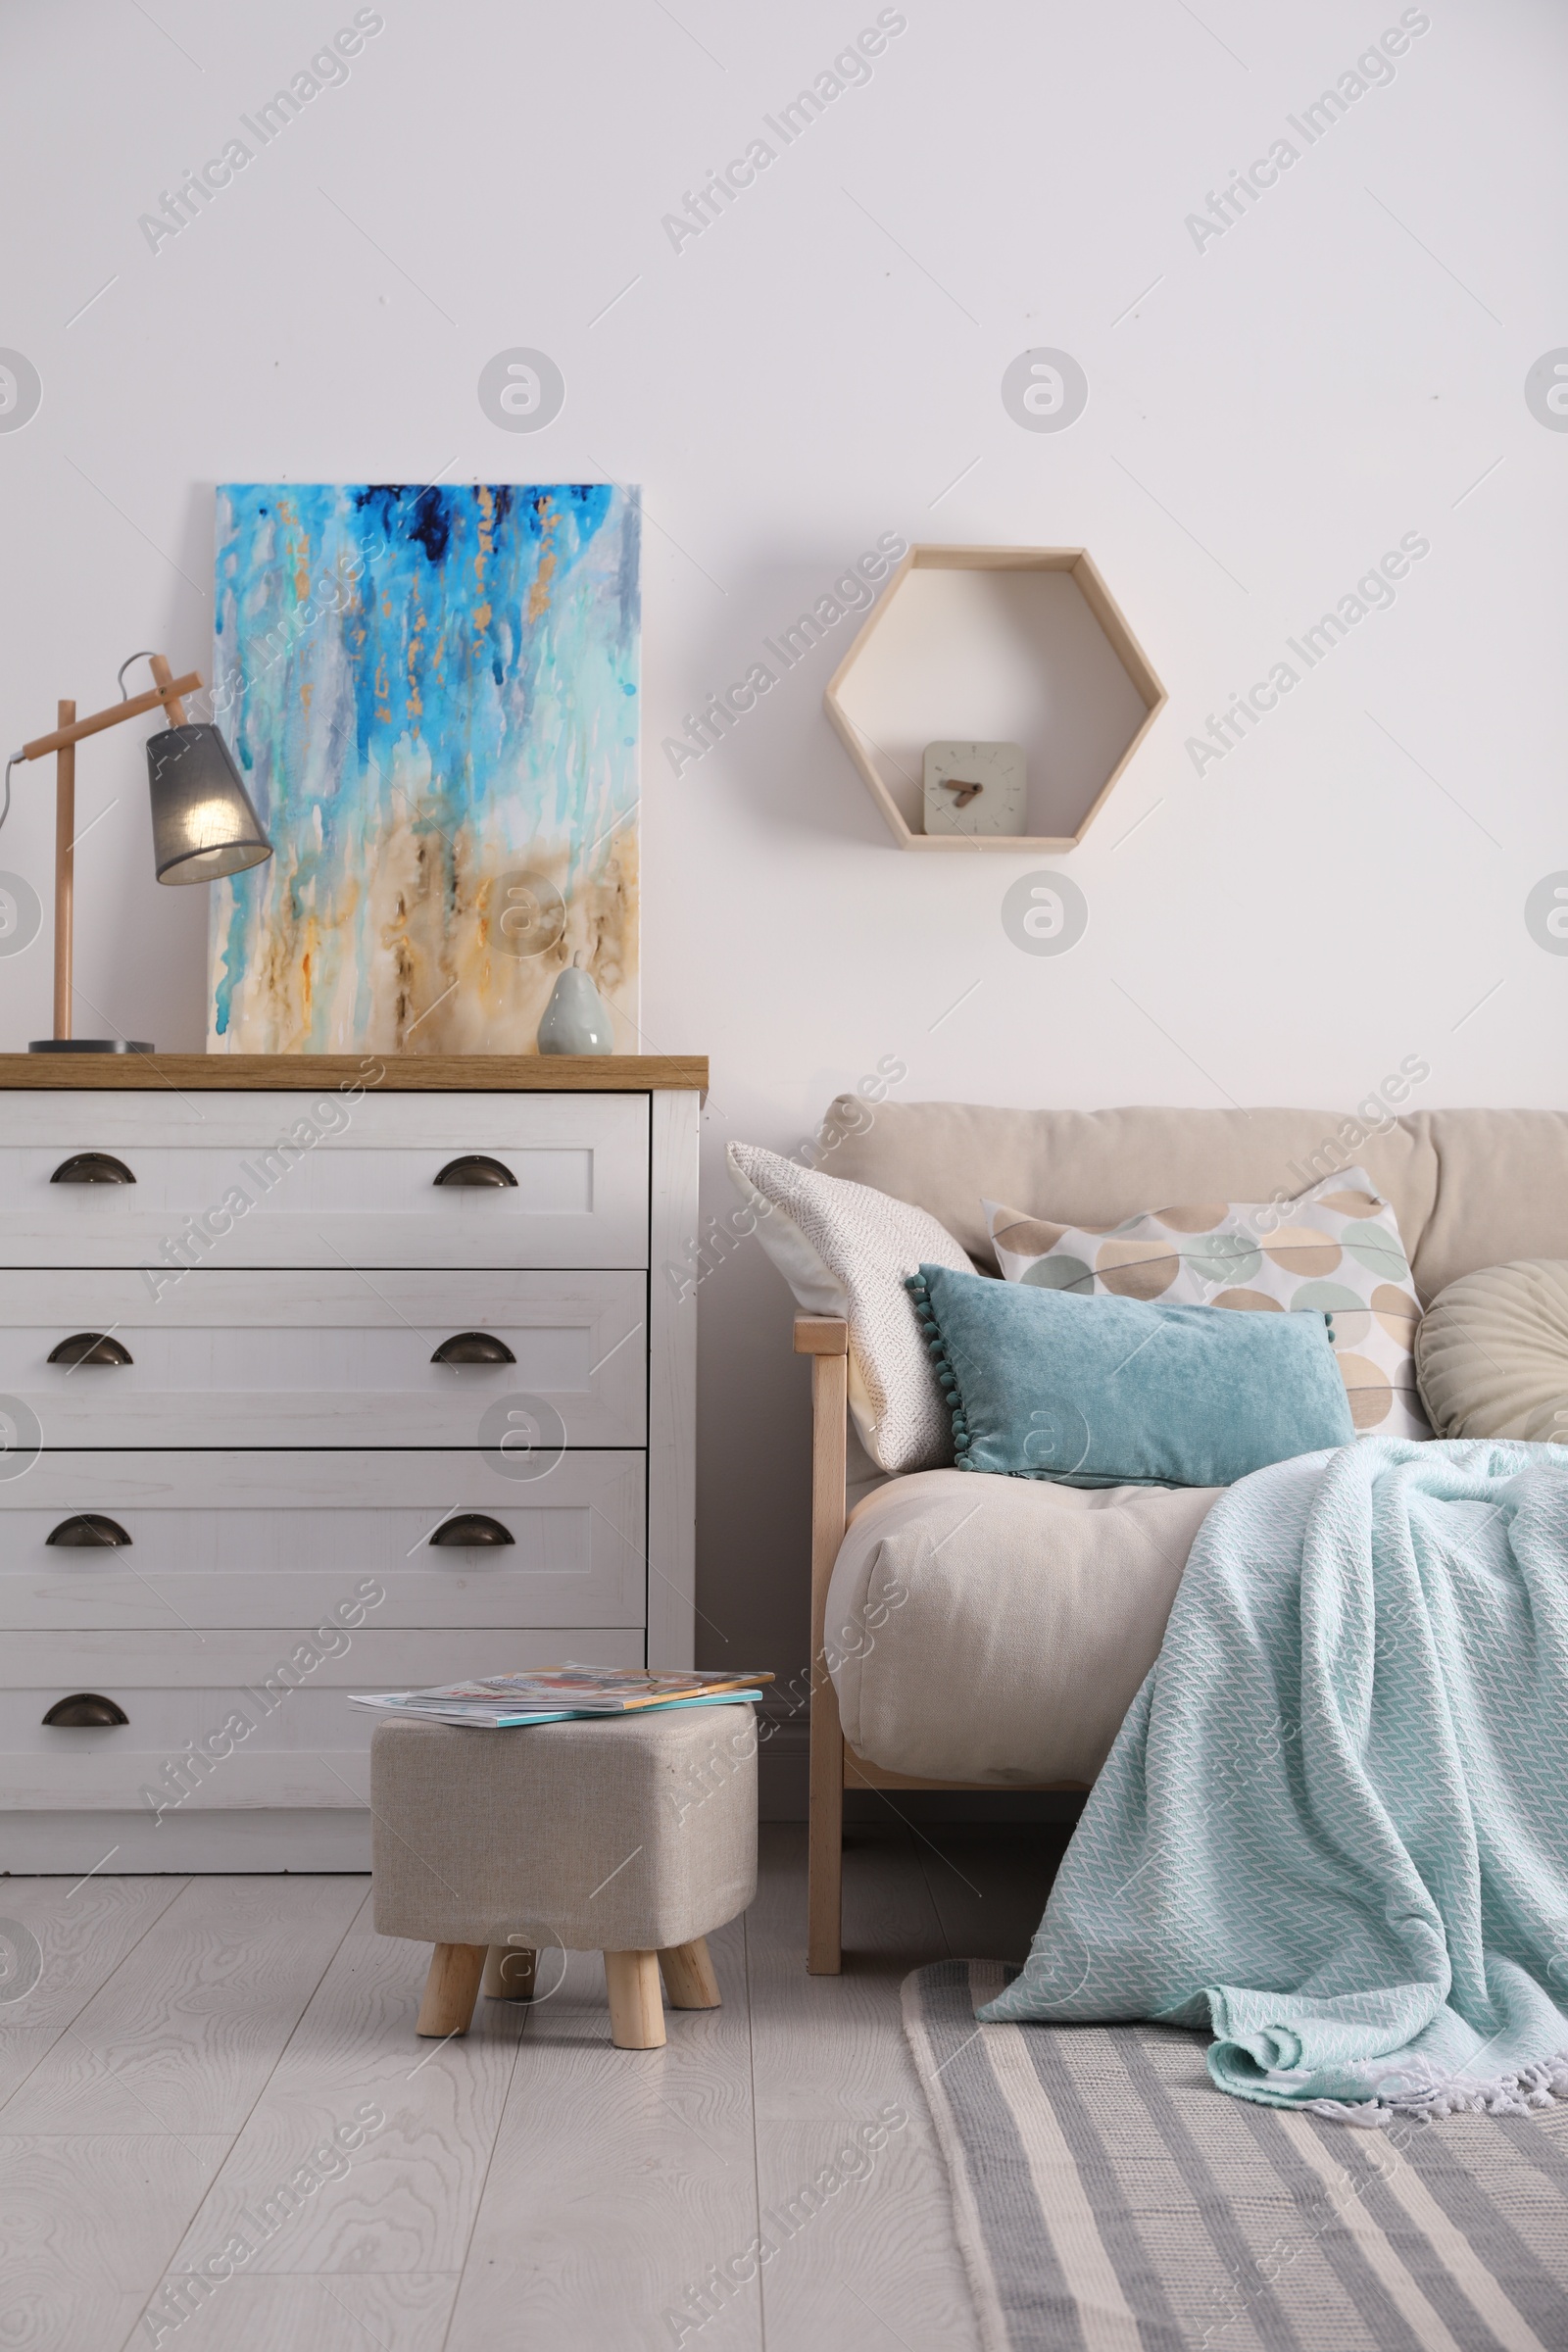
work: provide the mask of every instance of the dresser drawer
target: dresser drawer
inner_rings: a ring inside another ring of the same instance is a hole
[[[514,1398],[536,1398],[547,1410],[532,1415],[548,1444],[641,1446],[646,1434],[646,1278],[641,1272],[516,1272],[196,1271],[159,1276],[156,1301],[145,1274],[122,1268],[0,1271],[0,1394],[20,1397],[37,1419],[46,1447],[219,1446],[433,1447],[490,1445]],[[129,1362],[74,1361],[90,1339]],[[503,1349],[513,1361],[452,1360],[478,1356]]]
[[[649,1098],[635,1095],[346,1095],[334,1089],[295,1095],[205,1092],[184,1098],[116,1090],[7,1095],[0,1156],[0,1265],[283,1267],[647,1266],[649,1222]],[[88,1151],[115,1158],[134,1182],[52,1181],[66,1164]],[[503,1178],[491,1184],[436,1181],[456,1163],[488,1160]]]
[[[0,1482],[0,1618],[8,1682],[20,1680],[25,1655],[29,1685],[100,1689],[92,1673],[172,1683],[218,1680],[217,1653],[273,1654],[284,1633],[322,1624],[368,1581],[385,1596],[362,1612],[367,1630],[384,1641],[403,1628],[434,1625],[461,1628],[641,1627],[646,1615],[645,1456],[638,1452],[566,1453],[544,1478],[510,1479],[474,1451],[370,1452],[46,1452],[24,1477]],[[511,1544],[433,1544],[431,1537],[469,1513],[480,1513],[512,1538]],[[90,1513],[129,1543],[49,1543]],[[450,1671],[410,1669],[411,1680],[429,1682],[478,1670],[462,1662]]]
[[[657,1063],[519,1067],[506,1059],[408,1063],[215,1055],[69,1069],[7,1056],[0,1109],[0,1871],[367,1869],[368,1752],[377,1717],[350,1707],[347,1695],[567,1662],[689,1666],[693,1657],[695,1302],[662,1278],[698,1225],[699,1070]],[[44,1725],[57,1701],[97,1692],[125,1723]]]
[[[60,1661],[32,1636],[21,1644],[13,1687],[0,1694],[0,1809],[132,1812],[148,1820],[188,1811],[294,1807],[349,1809],[368,1802],[368,1746],[377,1717],[349,1703],[347,1694],[558,1664],[568,1658],[595,1664],[641,1664],[644,1652],[640,1628],[576,1627],[554,1632],[356,1631],[347,1650],[313,1667],[288,1664],[296,1650],[276,1637],[251,1635],[209,1645],[207,1676],[177,1682],[153,1680],[161,1661],[156,1643],[121,1643],[122,1655],[74,1658],[83,1671],[37,1684],[37,1671]],[[83,1689],[115,1699],[129,1720],[110,1730],[45,1727],[40,1719],[52,1698]],[[182,1666],[196,1663],[191,1637],[181,1635]],[[474,1737],[528,1737],[521,1730]],[[5,1859],[5,1829],[0,1820],[0,1865]]]

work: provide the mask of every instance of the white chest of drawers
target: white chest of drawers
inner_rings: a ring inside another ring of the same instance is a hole
[[[561,1661],[693,1663],[695,1311],[690,1287],[662,1279],[697,1228],[697,1122],[707,1064],[695,1059],[84,1057],[67,1064],[0,1057],[0,1870],[220,1871],[368,1868],[368,1717],[345,1694]],[[123,1723],[46,1723],[70,1697],[98,1699]]]

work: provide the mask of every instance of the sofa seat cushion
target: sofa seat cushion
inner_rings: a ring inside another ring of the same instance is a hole
[[[1219,1489],[1076,1489],[1002,1476],[936,1469],[895,1479],[867,1497],[851,1519],[830,1582],[825,1643],[846,1737],[858,1754],[890,1771],[1000,1787],[1094,1780],[1158,1648],[1188,1551]]]

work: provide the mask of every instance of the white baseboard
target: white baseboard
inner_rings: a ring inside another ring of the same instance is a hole
[[[769,1718],[765,1703],[759,1711],[759,1817],[764,1821],[807,1821],[808,1813],[809,1726],[805,1715],[788,1721]]]
[[[169,1812],[160,1821],[121,1811],[0,1814],[0,1875],[80,1877],[100,1869],[107,1875],[229,1875],[328,1872],[368,1873],[371,1864],[368,1810],[256,1809]],[[1073,1797],[1032,1792],[901,1791],[893,1799],[899,1815],[914,1821],[1041,1822],[1070,1827],[1081,1801]],[[798,1720],[773,1724],[759,1748],[759,1808],[763,1822],[805,1822],[808,1816],[808,1725]],[[848,1790],[844,1801],[849,1824],[886,1821],[891,1807],[873,1790]]]
[[[13,1876],[59,1875],[76,1878],[101,1869],[106,1876],[186,1874],[368,1873],[370,1866],[370,1824],[368,1810],[257,1810],[168,1812],[161,1821],[125,1811],[21,1813],[0,1814],[0,1872]]]

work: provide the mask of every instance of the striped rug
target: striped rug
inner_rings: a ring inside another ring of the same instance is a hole
[[[1239,2101],[1213,2088],[1204,2068],[1204,2036],[1153,2026],[977,2026],[972,2012],[1016,1972],[992,1961],[949,1961],[919,1970],[904,1984],[905,2022],[944,2151],[986,2352],[1564,2352],[1568,2345],[1568,2104],[1527,2118],[1462,2115],[1370,2132]]]

